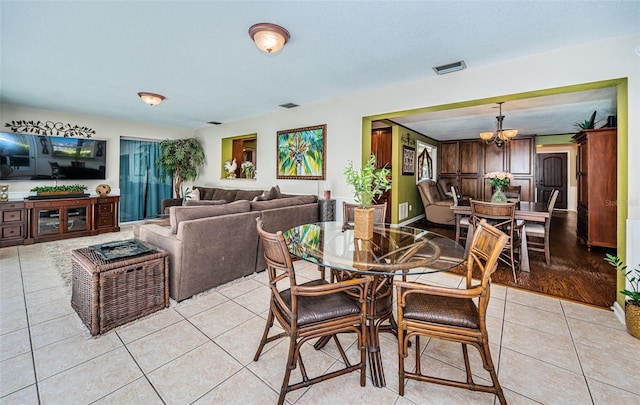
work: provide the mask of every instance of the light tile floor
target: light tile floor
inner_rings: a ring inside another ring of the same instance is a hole
[[[93,338],[75,313],[55,268],[47,263],[41,245],[0,248],[0,404],[260,404],[276,402],[284,370],[287,346],[283,340],[268,346],[257,363],[252,360],[264,326],[269,296],[265,272],[229,284]],[[596,308],[494,285],[492,291],[488,323],[492,353],[507,400],[513,404],[640,404],[640,341],[630,336],[611,311]],[[387,383],[386,388],[375,388],[370,381],[362,388],[356,372],[287,394],[287,402],[298,404],[440,404],[448,403],[497,404],[494,395],[425,383],[407,382],[404,398],[398,395],[397,366],[397,344],[391,335],[383,333],[381,346]],[[440,340],[422,341],[423,365],[442,375],[459,378],[464,375],[460,347]],[[339,355],[331,342],[323,351],[315,351],[310,345],[302,352],[310,373],[336,368]],[[460,285],[460,277],[448,274],[421,276],[424,281],[452,286]],[[316,267],[302,262],[295,262],[300,280],[318,277]],[[470,349],[477,379],[489,379],[474,349]],[[341,336],[350,356],[357,356],[353,336]]]

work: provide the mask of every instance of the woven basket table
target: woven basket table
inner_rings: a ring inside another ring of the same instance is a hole
[[[168,253],[159,249],[132,257],[105,260],[89,247],[72,251],[72,292],[71,305],[94,336],[126,323],[142,317],[169,306],[168,270],[169,271]]]

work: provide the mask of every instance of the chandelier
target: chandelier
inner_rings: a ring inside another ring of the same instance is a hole
[[[502,129],[503,121],[504,117],[501,112],[501,107],[504,102],[498,102],[499,108],[499,116],[496,117],[497,121],[497,128],[496,132],[484,132],[480,133],[480,138],[484,140],[488,144],[495,143],[497,147],[501,147],[508,142],[517,135],[518,131],[513,129]]]

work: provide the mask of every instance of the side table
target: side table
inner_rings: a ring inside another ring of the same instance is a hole
[[[160,249],[135,256],[117,259],[105,260],[90,248],[72,250],[72,292],[71,305],[94,336],[169,306],[169,289],[168,285],[169,261],[168,253]]]
[[[334,199],[327,200],[323,199],[318,199],[319,207],[319,220],[323,222],[331,221],[335,221],[336,200]]]

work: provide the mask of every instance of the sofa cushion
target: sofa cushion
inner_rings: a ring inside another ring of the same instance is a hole
[[[187,206],[195,206],[214,205],[218,205],[227,204],[227,200],[187,200],[185,204]]]
[[[237,193],[238,190],[231,190],[216,188],[214,193],[213,194],[212,200],[220,200],[222,199],[228,201],[226,202],[231,202],[235,201],[235,197]]]
[[[200,199],[203,200],[211,200],[213,199],[213,195],[216,189],[217,188],[206,187],[202,187],[198,186],[195,188],[198,188],[200,192]]]
[[[250,211],[250,206],[248,201],[243,200],[221,205],[190,206],[176,207],[170,207],[170,218],[171,230],[173,233],[177,233],[178,224],[181,222],[196,219],[231,214],[246,212]]]
[[[252,201],[255,197],[260,196],[263,192],[263,190],[237,190],[236,197],[235,195],[235,200],[243,200]]]
[[[313,203],[317,203],[317,197],[313,195],[302,195],[297,197],[281,198],[272,200],[262,201],[253,201],[250,203],[251,207],[251,211],[261,211],[269,209],[280,208],[290,206],[301,205]]]
[[[268,200],[278,199],[282,197],[279,186],[277,185],[273,187],[270,190],[264,194],[265,199]]]

